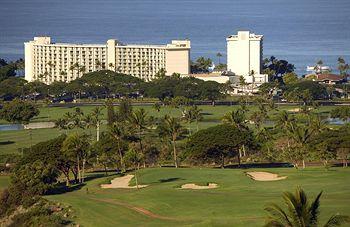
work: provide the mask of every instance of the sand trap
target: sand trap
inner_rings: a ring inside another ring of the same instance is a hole
[[[195,190],[210,189],[217,188],[218,186],[218,185],[214,183],[210,183],[206,186],[202,186],[191,183],[192,184],[185,184],[181,186],[181,189],[195,189]]]
[[[288,112],[299,112],[300,110],[300,108],[296,108],[292,109],[289,109]]]
[[[102,183],[101,188],[127,188],[125,189],[137,188],[137,186],[129,186],[129,184],[130,180],[135,176],[133,175],[125,175],[127,176],[120,177],[114,178],[116,179],[111,180],[111,184],[103,184]],[[139,185],[139,188],[143,188],[149,186],[147,185]]]
[[[293,109],[289,109],[288,112],[295,112],[296,113],[301,112],[301,109],[299,108],[295,108]],[[310,111],[314,108],[310,108],[309,106],[308,110]]]
[[[267,172],[247,172],[246,174],[254,180],[259,181],[275,181],[282,180],[287,178],[286,176],[280,177],[279,178],[278,174],[275,174]]]

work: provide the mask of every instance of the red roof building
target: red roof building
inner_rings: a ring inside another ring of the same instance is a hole
[[[316,74],[315,82],[316,81],[317,81],[321,83],[330,84],[337,84],[341,83],[346,82],[346,79],[343,77],[339,75],[333,74]]]

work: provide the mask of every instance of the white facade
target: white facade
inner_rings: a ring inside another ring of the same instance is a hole
[[[220,72],[218,73],[211,73],[205,74],[207,73],[199,74],[191,74],[190,77],[194,77],[198,79],[200,79],[206,81],[214,81],[218,83],[224,84],[230,82],[230,77],[228,76],[222,75],[222,73]]]
[[[243,76],[247,82],[250,81],[254,82],[254,80],[260,81],[265,78],[268,78],[264,75],[261,75],[263,56],[263,35],[256,35],[247,31],[238,31],[238,35],[232,35],[227,38],[227,70],[233,73],[238,76]],[[256,76],[258,78],[252,78]]]
[[[85,73],[99,70],[106,69],[134,76],[148,81],[154,79],[157,72],[162,69],[166,69],[166,75],[170,75],[174,73],[178,73],[182,75],[188,75],[190,72],[190,41],[186,40],[174,40],[171,44],[163,45],[125,45],[115,40],[108,40],[106,44],[82,44],[52,43],[50,37],[35,37],[34,40],[24,43],[25,49],[25,80],[32,81],[38,80],[49,84],[55,81],[61,81],[68,82],[80,77]]]

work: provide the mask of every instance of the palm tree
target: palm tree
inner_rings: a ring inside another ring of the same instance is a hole
[[[316,197],[315,200],[310,203],[308,200],[307,194],[298,186],[294,194],[290,192],[285,192],[283,195],[283,199],[287,207],[287,210],[283,210],[283,208],[276,204],[271,204],[264,209],[270,214],[265,225],[267,227],[316,227],[319,225],[320,213],[320,198],[322,194],[322,190]],[[330,217],[324,226],[324,227],[339,226],[345,223],[350,221],[350,217],[338,214],[335,214]]]
[[[68,129],[72,129],[76,127],[79,128],[85,128],[86,124],[84,116],[84,114],[81,110],[82,109],[78,108],[79,107],[75,108],[74,112],[68,112],[63,115],[63,119],[66,121],[67,127]]]
[[[231,112],[226,113],[222,119],[223,122],[227,124],[230,124],[238,128],[243,129],[247,129],[246,122],[246,120],[245,111],[241,109],[236,109],[238,110],[229,111]]]
[[[160,112],[161,108],[161,104],[158,102],[154,103],[154,105],[152,107],[158,112]]]
[[[73,133],[66,138],[63,143],[62,148],[63,151],[66,152],[67,156],[72,158],[74,160],[75,158],[76,162],[77,169],[78,175],[78,179],[79,183],[84,183],[85,165],[88,154],[87,152],[89,147],[88,136],[84,134]],[[81,168],[81,161],[82,163],[82,171]]]
[[[99,107],[95,107],[92,112],[91,114],[93,119],[93,121],[96,127],[96,141],[99,141],[100,129],[101,122],[102,122],[100,117],[103,115],[102,110],[103,109]]]
[[[117,143],[117,147],[119,155],[120,163],[122,171],[123,172],[125,172],[125,165],[122,151],[121,146],[121,144],[123,140],[126,135],[126,132],[125,127],[124,127],[120,124],[114,123],[109,129],[109,133],[111,137],[115,139]]]
[[[303,168],[305,168],[305,156],[307,153],[307,147],[314,133],[314,129],[308,124],[309,125],[299,125],[294,122],[292,123],[291,123],[287,129],[288,134],[291,138],[297,145],[297,150],[294,151],[297,152],[297,156],[301,158],[302,162]]]
[[[173,155],[175,167],[178,168],[178,163],[176,146],[176,142],[179,136],[180,136],[183,134],[184,130],[181,124],[179,119],[172,117],[168,117],[170,116],[166,115],[163,120],[163,124],[161,126],[161,131],[165,137],[166,135],[171,140],[173,148]]]
[[[250,120],[254,123],[257,129],[259,129],[262,124],[263,124],[267,116],[265,112],[257,111],[255,111],[255,113],[254,111],[250,117]]]
[[[109,65],[108,65],[110,69],[110,70],[114,71],[114,64],[113,63],[109,63]]]
[[[47,82],[47,78],[49,74],[45,69],[45,72],[43,74],[39,74],[38,78],[39,80],[39,81],[43,82]]]
[[[275,126],[275,128],[287,129],[291,123],[295,121],[295,118],[286,111],[284,110],[278,114]]]
[[[147,115],[146,111],[142,108],[132,112],[129,117],[128,121],[131,126],[136,129],[138,134],[140,147],[141,152],[143,155],[142,137],[142,135],[145,129],[147,129],[148,123]],[[145,162],[144,165],[145,167]]]
[[[75,65],[74,64],[69,67],[69,71],[71,72],[71,77],[73,77],[73,74],[75,69]]]
[[[318,133],[323,132],[326,128],[326,126],[325,121],[322,120],[319,115],[311,115],[309,119],[309,124],[311,128],[314,132],[314,133]]]
[[[187,124],[188,122],[188,128],[189,134],[191,137],[191,127],[190,127],[192,122],[194,121],[193,113],[191,109],[191,107],[187,108],[185,108],[182,112],[182,118]]]
[[[66,82],[66,79],[64,77],[68,74],[64,71],[62,71],[60,72],[61,80],[62,81]]]
[[[198,131],[199,131],[198,122],[202,120],[203,119],[202,110],[198,108],[199,107],[195,105],[184,109],[183,113],[183,117],[184,121],[188,123],[189,134],[191,135],[191,133],[190,124],[194,121],[196,122],[197,130]]]
[[[101,66],[102,64],[100,60],[96,59],[95,62],[95,66],[98,72],[101,68]]]
[[[133,165],[135,173],[135,181],[137,189],[139,189],[138,178],[138,171],[140,164],[143,159],[143,155],[137,152],[135,149],[131,148],[127,151],[127,152],[125,156],[125,160],[131,164],[132,165]]]
[[[242,76],[240,76],[239,79],[239,85],[244,88],[247,84],[245,78]]]
[[[267,150],[267,158],[271,157],[271,150],[270,148],[273,137],[271,133],[268,129],[269,128],[264,127],[260,127],[256,132],[255,136],[256,136],[257,141],[262,141],[263,146],[265,146]]]
[[[322,69],[323,61],[322,60],[318,60],[315,66],[314,65],[314,70],[316,74],[321,73],[322,73]]]
[[[77,69],[78,71],[78,76],[80,79],[80,76],[81,78],[80,73],[82,73],[82,76],[86,71],[86,67],[85,66],[81,66]]]
[[[72,64],[69,68],[69,69],[71,72],[71,76],[73,76],[73,72],[76,71],[77,71],[78,77],[80,77],[79,74],[80,76],[80,71],[81,73],[83,69],[85,72],[85,66],[80,66],[79,63],[75,62],[77,63]]]
[[[199,131],[199,127],[198,122],[203,120],[203,118],[202,109],[198,108],[198,106],[194,105],[196,106],[194,106],[191,108],[193,120],[194,119],[196,122],[197,133]]]
[[[66,118],[60,118],[54,121],[55,124],[55,127],[59,129],[60,130],[67,130],[68,128],[68,123]]]
[[[220,66],[221,63],[220,58],[221,60],[222,55],[219,51],[216,55],[218,58],[218,62]]]
[[[92,135],[91,130],[91,128],[95,126],[95,124],[91,114],[86,115],[83,119],[84,123],[84,127],[87,129],[89,129],[89,133],[90,137]]]
[[[72,116],[74,117],[72,118],[74,127],[81,128],[85,128],[84,114],[80,108],[78,107],[76,107],[74,111]]]
[[[350,68],[349,64],[346,63],[344,59],[345,58],[339,57],[338,60],[338,69],[340,73],[341,77],[342,75],[345,80],[347,76],[347,72]]]
[[[53,75],[52,69],[55,67],[55,63],[51,61],[50,60],[47,64],[49,68],[50,74]]]

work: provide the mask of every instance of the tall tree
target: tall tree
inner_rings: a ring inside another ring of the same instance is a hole
[[[102,118],[103,113],[102,112],[102,108],[98,107],[95,107],[92,112],[91,114],[93,122],[96,128],[96,141],[99,141],[100,135],[100,128],[102,121],[101,116]]]
[[[178,160],[177,150],[176,143],[177,139],[184,133],[184,130],[181,124],[179,119],[166,115],[163,120],[162,124],[158,127],[160,127],[159,130],[162,136],[166,136],[167,137],[171,140],[173,149],[173,154],[174,164],[177,169],[179,165]]]
[[[118,120],[119,121],[123,121],[123,122],[127,120],[131,114],[133,109],[131,103],[129,99],[122,99],[119,105],[118,110],[117,116]]]
[[[314,227],[319,226],[320,216],[320,199],[322,192],[319,193],[314,200],[310,203],[307,195],[299,186],[294,193],[288,192],[283,193],[283,199],[288,209],[285,210],[277,204],[271,204],[264,209],[270,214],[265,225],[269,227],[280,227],[284,226],[293,227]],[[330,227],[339,226],[345,223],[350,222],[350,218],[347,216],[337,214],[331,216],[323,227]]]
[[[222,124],[199,131],[191,136],[186,144],[187,153],[190,159],[194,162],[210,164],[214,162],[218,164],[224,169],[226,159],[237,157],[238,161],[238,164],[240,164],[240,159],[239,150],[244,146],[247,148],[252,147],[253,143],[253,139],[251,131],[247,130],[242,130],[232,125],[226,124]]]
[[[323,61],[321,59],[317,61],[315,67],[314,65],[314,70],[316,74],[321,74],[323,72],[322,69],[323,65]]]
[[[309,122],[307,125],[296,124],[298,123],[292,122],[287,129],[288,134],[294,142],[295,142],[296,146],[293,152],[294,154],[295,152],[296,157],[300,158],[302,161],[303,168],[307,167],[306,166],[305,163],[305,159],[308,154],[308,146],[315,132],[314,128],[313,128]],[[297,162],[296,165],[297,167]]]
[[[285,60],[280,60],[273,56],[272,56],[269,58],[264,59],[263,69],[263,73],[268,74],[270,78],[271,82],[272,81],[278,80],[280,84],[281,82],[282,84],[282,79],[284,75],[284,74],[289,73],[294,71],[295,67],[294,65]]]
[[[124,159],[124,153],[122,149],[122,143],[127,136],[126,128],[121,124],[114,123],[110,128],[109,131],[110,136],[116,141],[117,145],[118,154],[121,168],[122,169],[122,173],[126,171]]]
[[[350,68],[349,64],[345,62],[344,58],[340,57],[338,59],[338,69],[340,73],[341,77],[342,75],[344,79],[348,76],[348,71]]]
[[[107,109],[107,125],[109,126],[113,125],[113,123],[117,120],[116,118],[115,109],[114,111],[113,101],[109,99],[105,102],[105,105]]]
[[[142,153],[137,152],[137,150],[132,148],[131,148],[126,152],[125,159],[125,160],[133,166],[135,173],[135,180],[137,189],[139,189],[139,179],[138,172],[141,161],[142,163],[143,157]]]
[[[191,66],[191,72],[194,73],[208,73],[209,71],[209,67],[213,66],[212,65],[212,60],[209,58],[199,57],[194,64],[192,61]]]
[[[138,135],[138,137],[140,148],[141,153],[144,154],[142,141],[142,137],[149,124],[149,120],[147,116],[147,112],[142,108],[132,112],[129,117],[128,121],[130,125],[131,126],[135,129]],[[145,167],[145,162],[144,165]]]
[[[222,55],[219,51],[216,55],[218,58],[218,63],[221,64],[220,58],[221,60]]]
[[[69,158],[74,159],[76,164],[79,184],[84,182],[85,168],[86,161],[88,157],[88,149],[90,145],[89,142],[88,135],[84,134],[74,133],[66,137],[63,143],[62,148],[65,153]]]
[[[222,117],[222,122],[228,124],[232,125],[240,129],[247,129],[248,127],[246,124],[246,116],[245,111],[241,108],[239,108],[239,109],[231,111],[225,114],[223,118]]]
[[[12,123],[18,123],[27,124],[34,117],[38,115],[39,115],[39,109],[33,104],[29,102],[18,99],[14,99],[13,101],[4,104],[3,107],[0,112],[0,118]]]

